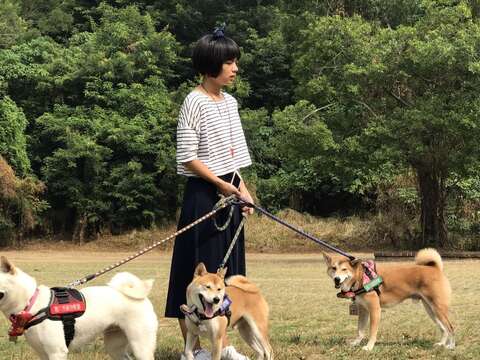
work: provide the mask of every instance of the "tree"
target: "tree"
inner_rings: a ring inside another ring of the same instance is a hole
[[[478,145],[480,109],[477,93],[479,85],[477,50],[480,46],[479,27],[471,18],[470,10],[464,3],[442,5],[426,2],[426,15],[412,26],[401,26],[395,29],[373,27],[359,18],[323,18],[312,23],[301,47],[295,69],[303,94],[318,106],[333,103],[337,111],[326,115],[326,122],[343,150],[347,149],[348,158],[340,157],[345,165],[341,168],[353,170],[363,187],[373,185],[383,178],[393,176],[395,172],[406,167],[413,168],[417,176],[421,205],[422,246],[428,245],[447,246],[447,231],[445,221],[445,209],[448,181],[451,174],[465,174],[479,159]],[[344,181],[349,178],[342,174]]]
[[[2,100],[0,100],[0,155],[6,158],[18,175],[23,176],[27,175],[30,171],[30,162],[27,153],[26,135],[25,132],[27,124],[27,121],[22,111],[9,97],[6,97]]]

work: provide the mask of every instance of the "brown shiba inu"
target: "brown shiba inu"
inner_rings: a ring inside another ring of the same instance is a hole
[[[208,273],[203,263],[199,263],[196,267],[193,280],[186,289],[187,306],[181,306],[186,315],[187,334],[184,354],[188,360],[194,360],[193,352],[194,346],[199,336],[204,335],[210,339],[212,346],[212,360],[221,360],[222,345],[226,332],[228,324],[238,329],[241,336],[252,349],[256,351],[258,360],[273,360],[273,354],[268,337],[268,305],[257,287],[242,276],[238,275],[230,277],[225,280],[226,268],[220,270],[216,273]]]
[[[440,342],[436,344],[451,349],[455,347],[453,328],[448,317],[448,312],[451,290],[449,282],[443,272],[443,265],[441,257],[435,249],[423,249],[418,252],[415,258],[415,264],[379,266],[376,273],[384,279],[378,288],[379,292],[371,291],[356,295],[355,301],[358,306],[358,336],[352,341],[352,345],[359,345],[365,335],[368,321],[370,316],[370,336],[368,342],[362,349],[371,350],[375,345],[382,307],[392,306],[409,298],[417,300],[421,300],[428,314],[439,327],[442,332],[442,337]],[[336,288],[340,288],[342,293],[355,292],[363,287],[364,267],[361,260],[356,259],[351,261],[347,258],[342,256],[330,256],[324,253],[324,258],[327,265],[327,274],[334,280]]]

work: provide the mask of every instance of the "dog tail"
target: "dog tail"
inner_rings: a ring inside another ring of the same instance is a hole
[[[260,292],[259,288],[254,284],[250,282],[247,278],[241,275],[233,275],[235,276],[231,276],[225,280],[226,285],[238,288],[246,292],[252,293],[256,293]]]
[[[439,253],[435,249],[431,248],[426,248],[421,250],[417,253],[417,254],[415,258],[415,263],[419,265],[434,266],[438,268],[439,270],[443,271],[443,264],[442,259]]]
[[[153,284],[153,279],[147,280],[142,280],[130,273],[126,272],[122,272],[117,274],[112,278],[108,284],[108,286],[112,287],[126,296],[138,300],[142,300],[146,298],[149,294],[152,288]]]

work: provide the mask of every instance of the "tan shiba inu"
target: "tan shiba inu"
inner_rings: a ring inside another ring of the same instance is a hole
[[[188,360],[194,360],[193,352],[194,346],[199,336],[204,335],[208,337],[212,345],[212,360],[220,360],[223,340],[226,334],[228,324],[238,329],[241,336],[250,347],[257,352],[257,360],[273,360],[273,355],[268,336],[268,305],[257,287],[243,276],[237,275],[224,279],[226,272],[225,268],[215,273],[208,273],[203,263],[199,263],[196,267],[193,280],[189,285],[186,292],[187,306],[182,306],[182,311],[186,312],[187,335],[184,354]],[[223,306],[227,300],[231,300],[231,304],[226,310]]]
[[[42,360],[66,360],[69,352],[80,347],[93,340],[99,335],[103,335],[107,353],[115,360],[129,359],[128,353],[133,352],[137,360],[154,360],[154,353],[156,346],[156,336],[158,324],[156,315],[150,302],[147,297],[153,285],[153,280],[142,281],[132,274],[123,272],[115,275],[107,286],[97,286],[87,287],[80,290],[86,301],[85,313],[76,319],[74,327],[75,331],[73,338],[67,348],[62,321],[55,321],[48,318],[37,324],[28,328],[24,333],[27,341]],[[2,256],[0,267],[0,309],[8,319],[12,317],[23,316],[27,313],[33,315],[48,307],[51,296],[50,288],[42,285],[37,286],[36,280],[19,269]]]
[[[442,334],[441,340],[436,344],[451,349],[455,348],[454,331],[448,317],[448,313],[451,290],[449,282],[443,272],[443,265],[441,257],[435,249],[422,249],[417,253],[414,264],[390,265],[379,265],[376,273],[383,278],[383,282],[379,287],[379,294],[375,291],[365,292],[356,296],[355,301],[358,307],[358,336],[352,341],[352,345],[359,345],[365,335],[367,324],[370,317],[370,336],[368,342],[362,349],[371,350],[375,345],[381,313],[381,308],[395,305],[409,298],[416,300],[421,300],[428,314],[441,330]],[[360,290],[363,286],[364,267],[361,260],[356,259],[351,261],[347,258],[342,256],[331,256],[324,253],[324,258],[327,265],[327,273],[334,281],[335,287],[340,289],[345,293]]]

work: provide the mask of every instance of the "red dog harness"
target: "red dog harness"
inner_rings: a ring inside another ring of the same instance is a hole
[[[9,330],[10,340],[15,341],[17,337],[22,335],[29,328],[42,322],[47,319],[57,321],[62,321],[64,330],[65,343],[68,347],[74,336],[75,332],[74,327],[76,318],[82,316],[86,309],[86,303],[83,294],[79,291],[75,289],[58,287],[50,288],[51,294],[49,304],[47,307],[40,310],[34,315],[30,313],[32,307],[38,296],[39,291],[38,287],[24,310],[17,314],[10,315],[11,326]]]
[[[28,324],[32,320],[33,316],[30,311],[37,298],[40,290],[36,288],[35,292],[29,300],[24,310],[17,314],[11,314],[9,318],[10,322],[11,322],[11,326],[8,333],[11,341],[16,341],[16,337],[23,335],[24,331],[29,327]]]

